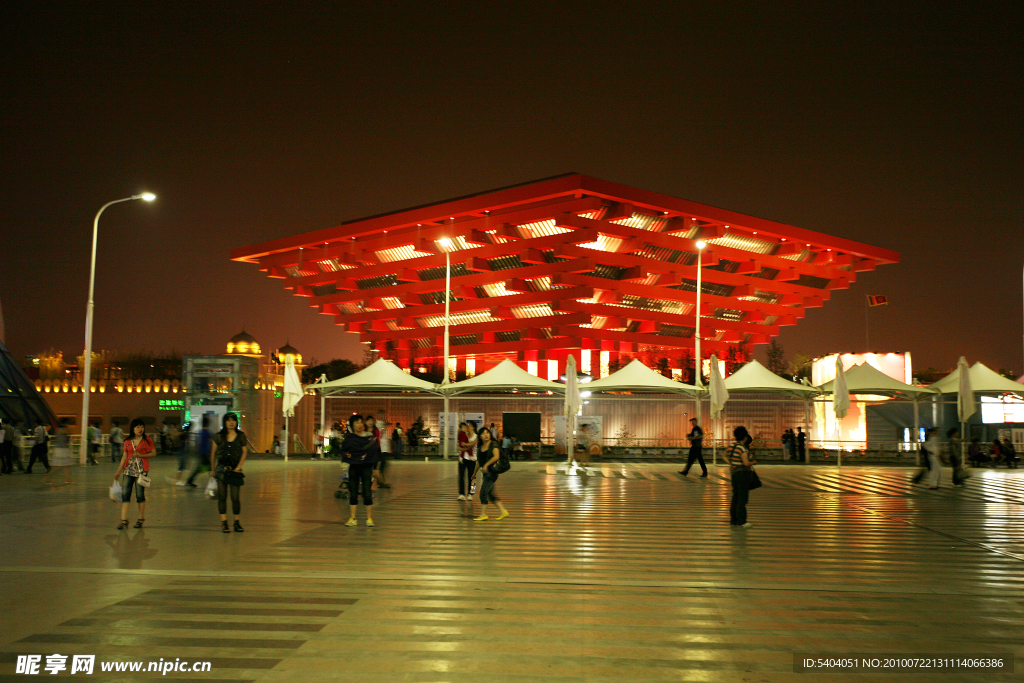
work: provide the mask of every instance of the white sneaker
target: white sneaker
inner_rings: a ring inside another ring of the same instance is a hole
[[[458,497],[458,500],[462,501],[466,500],[466,496],[462,494],[461,493]]]
[[[749,522],[748,522],[741,525],[739,525],[743,528],[749,528],[753,526],[753,524]]]
[[[175,484],[176,486],[183,487],[185,486],[185,483],[182,481],[177,481]]]

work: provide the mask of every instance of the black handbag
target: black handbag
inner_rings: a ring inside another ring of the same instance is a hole
[[[226,485],[239,486],[244,485],[244,473],[235,471],[232,469],[225,469],[222,474],[222,480]]]
[[[758,475],[755,470],[752,468],[748,470],[749,472],[749,481],[748,490],[753,490],[762,487],[762,483]]]

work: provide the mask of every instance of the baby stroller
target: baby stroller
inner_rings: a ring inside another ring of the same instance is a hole
[[[341,476],[338,488],[334,492],[334,497],[337,499],[348,498],[348,466],[344,465],[343,475]]]

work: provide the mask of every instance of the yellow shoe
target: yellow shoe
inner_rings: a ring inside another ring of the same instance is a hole
[[[367,527],[374,527],[375,525],[373,520],[371,519],[367,519],[366,524]]]
[[[496,518],[496,521],[499,521],[509,516],[509,512],[505,511]]]
[[[357,525],[357,521],[355,518],[351,518],[346,522],[345,526],[355,526]]]
[[[473,521],[485,521],[489,519],[490,518],[486,515],[482,515],[473,519],[475,520]]]

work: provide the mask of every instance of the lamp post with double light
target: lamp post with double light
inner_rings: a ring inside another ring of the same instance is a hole
[[[91,256],[90,275],[86,319],[84,365],[82,380],[83,403],[82,410],[82,432],[79,453],[80,464],[86,464],[88,460],[89,441],[88,437],[89,425],[89,408],[91,384],[91,363],[92,341],[94,309],[94,292],[98,229],[98,223],[101,215],[105,209],[114,204],[141,199],[149,203],[156,199],[156,195],[149,192],[112,201],[103,205],[95,215],[93,229]]]
[[[444,332],[443,341],[443,376],[442,385],[443,389],[450,382],[449,373],[449,335],[450,313],[450,252],[454,243],[448,238],[442,238],[437,242],[444,248],[446,260],[445,294]],[[449,437],[450,431],[449,398],[448,391],[444,392],[443,458],[448,460],[449,452]]]
[[[697,248],[697,277],[695,323],[695,386],[699,388],[702,387],[701,369],[702,371],[701,354],[701,299],[702,277],[702,251],[707,246],[705,241],[699,240],[694,243]],[[701,420],[702,401],[700,393],[696,394],[696,416],[699,424]]]
[[[702,251],[708,245],[702,240],[698,240],[695,244],[698,250],[697,257],[697,274],[695,328],[695,361],[696,365],[695,384],[698,388],[702,386],[701,369],[701,299],[702,277]]]

